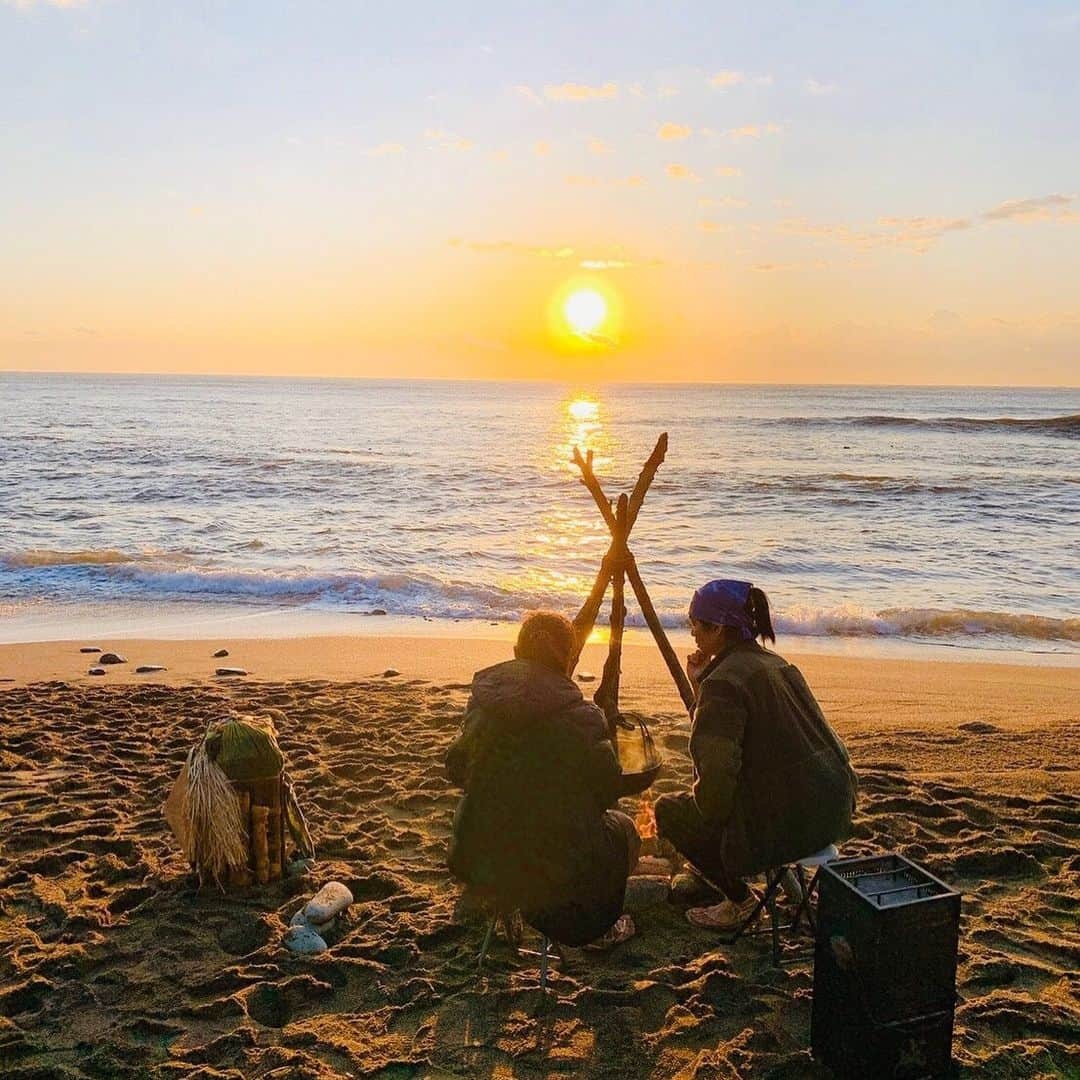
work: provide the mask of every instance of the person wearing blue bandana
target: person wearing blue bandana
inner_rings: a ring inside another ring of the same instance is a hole
[[[694,593],[689,610],[690,629],[697,648],[686,663],[696,697],[689,747],[693,765],[692,791],[659,797],[655,806],[657,831],[688,863],[687,871],[675,877],[672,890],[674,899],[719,901],[687,910],[687,918],[696,925],[721,930],[736,929],[753,911],[758,900],[744,879],[814,853],[850,835],[857,783],[845,746],[828,723],[800,671],[761,643],[775,640],[767,596],[749,582],[723,579],[709,581]]]

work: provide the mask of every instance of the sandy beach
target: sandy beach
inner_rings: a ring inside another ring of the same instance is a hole
[[[83,641],[0,646],[0,724],[0,1072],[9,1077],[275,1077],[432,1076],[809,1077],[829,1075],[809,1057],[811,965],[772,970],[764,938],[723,947],[668,903],[637,912],[638,936],[605,956],[569,949],[552,980],[558,998],[542,1010],[535,964],[495,945],[483,977],[475,969],[483,925],[454,913],[459,893],[443,866],[456,793],[443,777],[442,754],[458,728],[472,670],[509,655],[505,640],[367,637],[272,641]],[[844,855],[900,850],[962,890],[964,898],[954,1053],[963,1076],[1051,1078],[1079,1071],[1076,929],[1080,771],[1080,669],[800,655],[792,652],[852,754],[862,785],[856,832]],[[319,859],[312,875],[243,897],[197,894],[159,809],[184,756],[209,720],[230,712],[272,715],[316,836]],[[649,717],[667,765],[651,796],[687,783],[687,721],[656,651],[633,646],[624,659],[624,707]],[[357,899],[324,955],[305,960],[280,947],[288,920],[319,883],[345,881]],[[129,661],[93,678],[86,644],[119,650]],[[600,672],[602,647],[590,645],[579,670]],[[246,677],[215,678],[218,665],[243,667]],[[138,676],[140,664],[164,664],[168,671]]]

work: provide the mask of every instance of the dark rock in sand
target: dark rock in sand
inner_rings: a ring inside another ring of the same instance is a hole
[[[387,610],[380,608],[376,608],[367,613],[372,616],[383,616],[387,615]]]
[[[982,734],[999,733],[1002,729],[990,723],[981,721],[971,721],[958,725],[958,730],[975,734]]]
[[[103,676],[107,674],[105,668],[101,667],[93,667],[88,670],[88,675],[95,676]]]
[[[167,670],[166,666],[156,665],[140,665],[135,669],[138,674],[154,673]]]
[[[92,646],[87,647],[80,647],[80,653],[88,654],[89,653],[100,653],[103,651],[100,647]]]
[[[229,650],[222,648],[213,653],[213,658],[223,658],[229,656]]]
[[[99,659],[99,663],[109,665],[124,664],[128,662],[127,658],[112,652],[105,652],[100,655]]]
[[[401,673],[397,669],[389,668],[383,672],[383,677],[387,678],[399,676]]]
[[[577,673],[576,677],[579,682],[590,682],[595,681],[596,676],[592,673],[583,671]]]
[[[245,669],[236,667],[220,667],[215,670],[215,675],[222,677],[246,676],[248,673]]]

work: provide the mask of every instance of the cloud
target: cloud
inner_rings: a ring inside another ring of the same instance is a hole
[[[429,141],[439,148],[459,152],[466,152],[472,150],[475,144],[472,140],[462,137],[451,132],[437,129],[426,129],[424,135]]]
[[[490,152],[488,156],[492,161],[503,163],[508,161],[510,157],[509,151],[505,149],[499,149]]]
[[[811,96],[830,96],[836,93],[838,89],[837,85],[833,83],[824,83],[809,77],[804,83],[804,91]]]
[[[728,224],[719,222],[713,220],[703,219],[698,224],[698,230],[704,232],[713,234],[727,232],[731,231],[732,227]]]
[[[670,178],[681,181],[700,182],[701,178],[691,168],[682,164],[675,163],[665,166],[665,172]]]
[[[771,74],[765,74],[749,77],[744,72],[733,70],[723,70],[712,76],[709,80],[711,86],[722,89],[738,85],[769,86],[774,82]]]
[[[680,93],[679,89],[671,86],[662,86],[658,88],[657,95],[659,98],[664,99],[676,96]]]
[[[366,153],[370,156],[383,156],[404,153],[405,149],[404,145],[397,143],[381,143],[367,150]]]
[[[1027,222],[1047,221],[1053,218],[1052,210],[1060,210],[1075,201],[1076,195],[1051,194],[1043,197],[1008,200],[985,212],[980,216],[987,221],[1007,220]]]
[[[716,166],[715,174],[722,177],[732,177],[742,175],[742,170],[738,167],[726,165]]]
[[[738,128],[730,129],[728,133],[734,138],[738,139],[745,138],[758,138],[761,134],[761,129],[758,125],[748,124]]]
[[[666,122],[658,129],[658,138],[664,141],[674,141],[686,139],[692,134],[692,129],[690,126],[671,122]]]
[[[534,143],[532,147],[533,154],[539,157],[545,157],[550,154],[552,147],[550,142],[541,140]]]
[[[544,85],[544,96],[550,100],[560,102],[581,102],[597,100],[608,100],[615,99],[618,95],[618,85],[611,81],[598,86],[566,82],[558,85]]]
[[[644,186],[646,182],[642,176],[636,174],[624,177],[607,178],[588,174],[568,174],[563,181],[570,186],[593,187],[637,187]]]
[[[596,155],[607,155],[614,152],[610,144],[599,138],[591,138],[588,144],[588,149],[591,154]]]
[[[877,222],[881,231],[853,228],[844,225],[811,223],[804,218],[789,218],[780,222],[778,230],[786,234],[822,240],[863,250],[885,247],[902,247],[923,255],[938,239],[950,232],[966,230],[972,226],[972,222],[965,218],[913,217],[880,217]]]
[[[543,100],[529,85],[519,84],[513,87],[513,92],[531,104],[536,105],[543,105]]]
[[[656,267],[665,265],[665,261],[657,257],[630,255],[617,246],[612,254],[597,254],[584,256],[571,246],[552,246],[530,245],[508,240],[488,241],[467,240],[460,237],[451,237],[447,242],[448,246],[478,254],[490,254],[560,261],[576,260],[580,268],[594,271],[609,270],[623,270],[638,267]]]

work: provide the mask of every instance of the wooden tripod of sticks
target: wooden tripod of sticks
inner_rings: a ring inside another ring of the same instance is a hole
[[[593,699],[604,713],[613,742],[619,722],[618,698],[620,685],[623,632],[626,614],[625,597],[625,581],[629,582],[648,626],[664,658],[687,711],[691,713],[694,702],[694,691],[663,629],[628,545],[628,540],[649,487],[667,452],[668,438],[665,432],[660,436],[652,453],[645,463],[630,495],[620,494],[614,508],[604,492],[593,470],[593,453],[590,449],[583,458],[579,448],[574,449],[573,462],[580,468],[582,481],[593,497],[611,533],[611,541],[589,595],[574,621],[577,643],[571,671],[576,665],[584,645],[595,624],[609,584],[612,588],[609,653],[604,665],[601,682]]]

